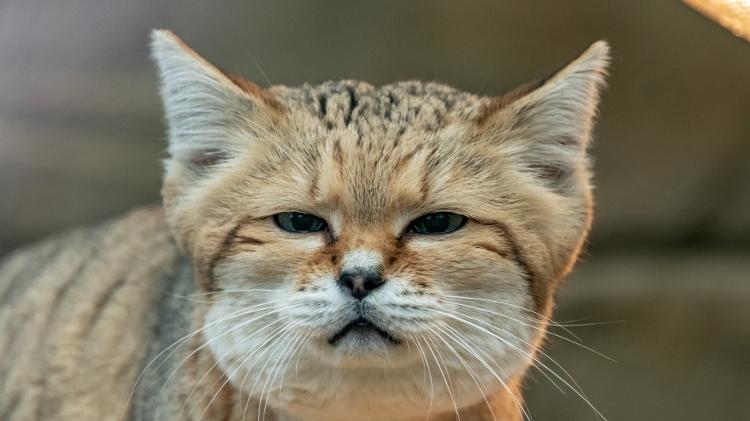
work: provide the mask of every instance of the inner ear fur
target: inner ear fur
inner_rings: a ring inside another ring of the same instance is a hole
[[[269,91],[239,76],[221,70],[199,55],[174,34],[166,30],[154,30],[151,35],[151,55],[157,66],[160,82],[160,92],[164,107],[169,137],[169,150],[171,158],[189,167],[204,170],[226,160],[243,149],[250,140],[285,113],[285,106]]]
[[[488,139],[514,158],[521,170],[530,173],[542,182],[559,191],[567,191],[571,186],[571,176],[587,167],[586,151],[590,142],[592,126],[599,100],[599,94],[605,83],[606,72],[609,61],[609,46],[602,40],[593,44],[576,59],[546,79],[525,84],[501,96],[489,100],[475,122],[482,136]]]

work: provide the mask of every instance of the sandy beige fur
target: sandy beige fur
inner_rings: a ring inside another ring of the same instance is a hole
[[[0,420],[88,420],[125,419],[127,398],[150,339],[151,327],[155,321],[149,312],[158,297],[159,281],[175,262],[177,253],[166,228],[161,210],[153,208],[133,212],[119,220],[90,229],[80,229],[57,237],[8,257],[0,273],[0,325],[3,333],[0,340],[3,357],[0,361]]]
[[[154,31],[151,48],[158,69],[169,135],[169,158],[164,162],[163,207],[138,210],[107,224],[62,235],[9,256],[0,271],[0,420],[277,420],[281,421],[468,420],[520,421],[524,415],[521,392],[524,372],[535,363],[552,310],[554,293],[575,262],[591,224],[592,204],[588,150],[597,103],[608,61],[608,46],[600,40],[556,74],[496,98],[477,96],[441,84],[412,81],[377,87],[349,80],[312,86],[263,88],[211,65],[169,31]],[[452,212],[468,217],[468,222],[456,232],[438,236],[416,234],[409,226],[417,217],[436,212]],[[354,300],[339,283],[340,273],[354,269],[375,271],[386,281],[362,300]],[[274,224],[273,214],[300,211],[326,220],[326,231],[304,234],[285,232]],[[363,316],[392,336],[334,341],[335,334],[351,321]]]

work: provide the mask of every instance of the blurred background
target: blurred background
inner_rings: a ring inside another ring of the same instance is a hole
[[[581,343],[615,360],[611,361],[554,336],[545,350],[573,376],[592,403],[610,420],[750,420],[750,82],[750,45],[676,0],[580,1],[323,1],[159,1],[7,0],[0,2],[0,254],[64,228],[109,218],[135,206],[159,201],[160,159],[164,157],[165,143],[155,77],[146,49],[148,31],[156,26],[172,29],[208,59],[261,84],[295,84],[345,78],[363,79],[378,84],[413,78],[441,81],[477,93],[493,95],[555,71],[596,39],[609,39],[614,53],[609,89],[604,94],[593,153],[596,161],[597,206],[595,224],[587,252],[560,294],[556,320],[586,325],[570,328]],[[597,420],[585,402],[554,377],[566,394],[562,394],[538,371],[529,377],[526,401],[535,420]]]

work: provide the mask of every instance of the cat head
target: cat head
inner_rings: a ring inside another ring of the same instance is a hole
[[[571,269],[589,228],[592,208],[588,147],[599,94],[608,61],[608,45],[597,41],[578,58],[546,80],[523,86],[501,97],[476,96],[440,84],[411,81],[377,87],[351,80],[296,87],[275,86],[265,89],[221,70],[204,60],[169,31],[154,31],[151,50],[158,67],[169,137],[169,150],[162,193],[168,221],[181,248],[192,258],[199,284],[207,294],[206,340],[231,381],[251,393],[249,385],[276,376],[262,367],[283,365],[289,357],[304,354],[302,368],[329,367],[325,375],[361,380],[370,369],[381,370],[384,361],[403,370],[386,380],[394,394],[407,394],[395,379],[403,377],[404,388],[420,388],[424,364],[443,365],[446,372],[467,379],[472,367],[478,382],[494,388],[519,375],[528,365],[543,334],[557,282]],[[463,393],[457,385],[453,399],[473,399],[477,389],[472,385]]]

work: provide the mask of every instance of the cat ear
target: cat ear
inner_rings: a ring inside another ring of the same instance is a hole
[[[241,150],[254,135],[253,130],[263,126],[264,122],[283,112],[283,106],[267,91],[239,77],[225,73],[198,55],[173,33],[166,30],[154,30],[151,34],[151,55],[157,66],[160,80],[160,92],[165,111],[169,137],[169,152],[172,158],[192,168],[205,168],[225,160]]]
[[[524,85],[501,97],[492,100],[478,120],[479,129],[502,149],[521,169],[557,191],[568,192],[577,185],[575,181],[587,176],[588,163],[587,150],[600,93],[605,83],[606,72],[609,61],[609,45],[603,41],[597,41],[576,59],[555,74],[543,81]]]

